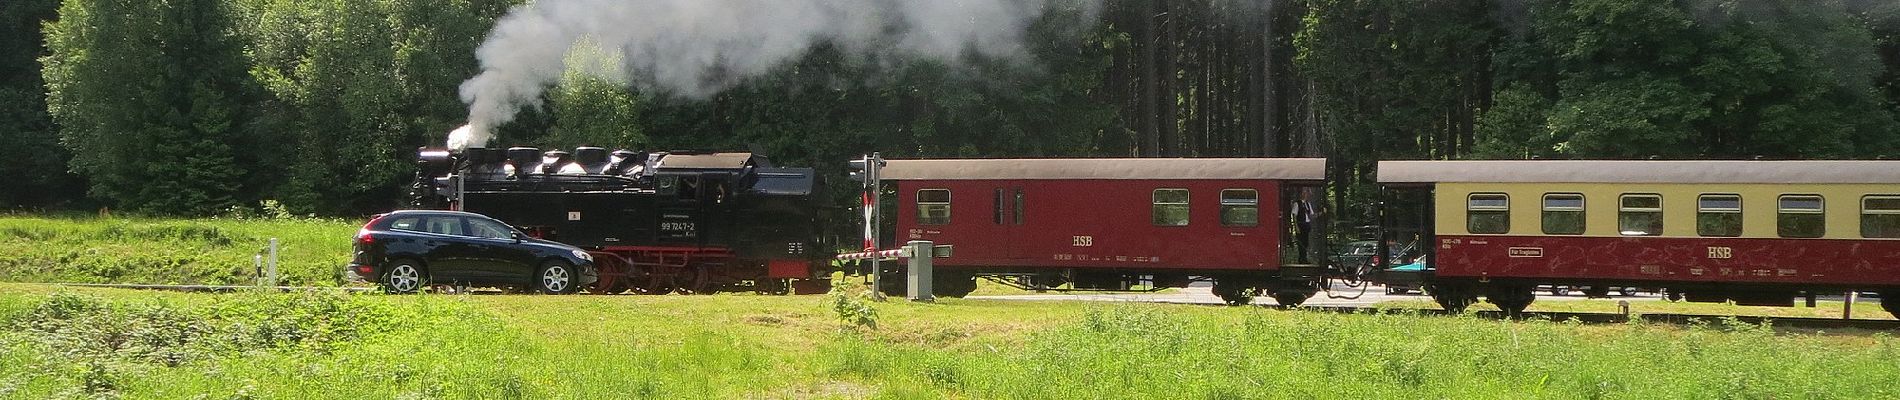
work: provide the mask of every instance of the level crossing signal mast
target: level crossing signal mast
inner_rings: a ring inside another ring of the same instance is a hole
[[[863,252],[877,252],[880,246],[878,232],[879,222],[876,207],[880,203],[879,172],[886,163],[879,153],[874,153],[849,162],[851,179],[860,182],[862,186],[863,238]],[[880,287],[878,281],[881,274],[880,257],[869,257],[871,275],[874,288]],[[874,296],[880,296],[877,291],[873,290]]]

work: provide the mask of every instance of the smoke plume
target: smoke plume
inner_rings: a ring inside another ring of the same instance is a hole
[[[496,24],[476,54],[484,71],[461,85],[460,96],[469,106],[469,126],[450,135],[451,148],[485,145],[494,128],[513,119],[518,108],[539,106],[543,91],[560,78],[576,43],[594,47],[621,61],[617,66],[585,65],[587,74],[673,95],[702,99],[800,56],[819,43],[832,43],[852,55],[871,54],[934,58],[954,62],[969,54],[1006,59],[1025,58],[1024,30],[1057,0],[538,0],[514,8]],[[1074,1],[1090,17],[1098,10],[1094,0]]]

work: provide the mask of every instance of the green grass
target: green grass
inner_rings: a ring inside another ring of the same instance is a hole
[[[1133,398],[1895,398],[1900,392],[1890,381],[1900,373],[1900,343],[1885,333],[1790,333],[1744,324],[1691,327],[1640,324],[1596,325],[1400,315],[1344,315],[1247,307],[958,300],[877,303],[876,329],[841,325],[826,296],[402,296],[315,294],[187,294],[0,284],[0,398],[116,397],[137,398],[983,398],[1060,399]]]
[[[1682,301],[1674,302],[1652,298],[1628,299],[1630,312],[1637,314],[1675,314],[1826,318],[1842,318],[1844,302],[1838,301],[1818,301],[1816,307],[1807,307],[1798,301],[1795,307],[1753,306],[1743,306],[1730,303],[1699,303]],[[1569,312],[1612,313],[1621,311],[1617,299],[1593,299],[1583,300],[1567,299],[1559,301],[1540,300],[1532,303],[1526,310],[1532,312]],[[1852,312],[1855,319],[1894,320],[1894,316],[1883,309],[1878,302],[1857,302]],[[1438,305],[1431,300],[1422,298],[1414,300],[1387,301],[1378,303],[1377,307],[1404,309],[1438,309]],[[1480,302],[1470,307],[1475,310],[1495,311],[1498,307],[1486,302]]]
[[[270,238],[280,238],[279,262],[280,284],[306,286],[337,286],[341,267],[350,260],[351,236],[363,221],[296,219],[240,220],[230,219],[178,220],[127,218],[72,218],[0,217],[0,281],[19,282],[195,284],[252,284],[256,278],[252,257],[266,247]]]

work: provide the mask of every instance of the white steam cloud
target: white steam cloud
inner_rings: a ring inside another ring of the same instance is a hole
[[[469,106],[469,126],[451,134],[450,146],[457,149],[484,145],[492,136],[492,129],[513,119],[518,108],[538,106],[543,91],[560,78],[575,45],[596,46],[612,58],[623,60],[616,66],[586,65],[585,72],[607,79],[687,97],[707,97],[804,54],[814,45],[830,42],[851,54],[884,54],[957,60],[971,52],[988,57],[1015,58],[1027,56],[1022,39],[1027,27],[1057,0],[539,0],[516,7],[500,20],[476,52],[484,71],[461,85],[460,96]],[[1100,6],[1092,0],[1074,2],[1090,21]]]

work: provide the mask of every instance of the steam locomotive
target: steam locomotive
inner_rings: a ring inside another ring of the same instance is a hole
[[[776,167],[766,156],[748,153],[611,151],[598,147],[579,147],[572,151],[516,147],[508,148],[471,148],[458,153],[434,147],[419,150],[417,177],[410,191],[413,207],[458,210],[484,214],[514,225],[531,235],[588,249],[594,256],[600,276],[591,292],[661,294],[749,290],[771,294],[824,292],[830,289],[832,248],[823,239],[819,198],[822,183],[813,169]]]

